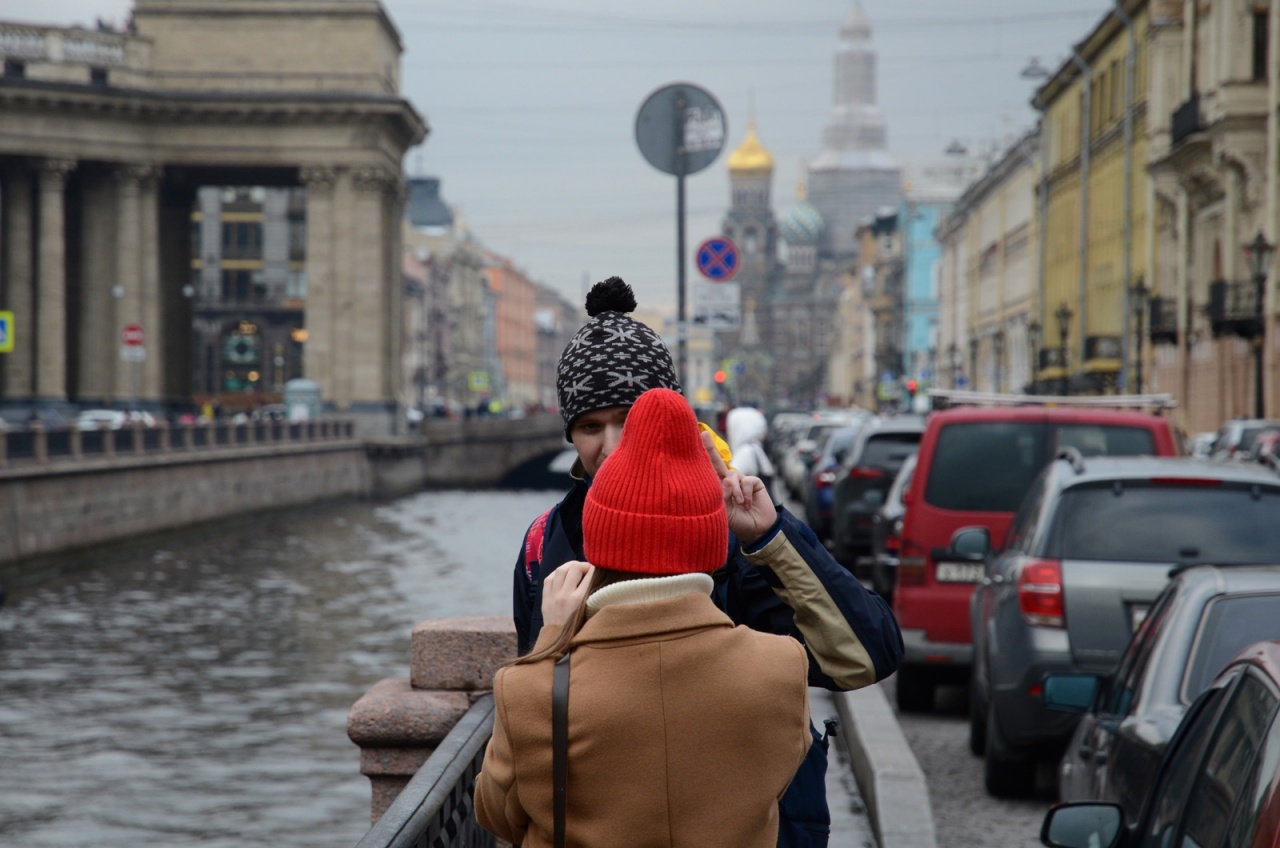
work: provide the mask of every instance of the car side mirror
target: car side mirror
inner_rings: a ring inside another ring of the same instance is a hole
[[[915,495],[913,489],[909,488],[904,489],[901,495],[901,499],[904,506],[909,506],[915,502]]]
[[[1052,674],[1046,677],[1043,683],[1043,691],[1044,703],[1048,708],[1068,712],[1085,712],[1093,702],[1097,692],[1099,679],[1096,675]]]
[[[1117,804],[1090,802],[1061,804],[1052,807],[1045,817],[1041,833],[1041,843],[1052,848],[1114,848],[1120,844],[1123,819],[1122,808]]]
[[[991,541],[989,529],[983,527],[965,527],[956,531],[951,538],[949,555],[957,559],[978,562],[983,562],[991,552]]]

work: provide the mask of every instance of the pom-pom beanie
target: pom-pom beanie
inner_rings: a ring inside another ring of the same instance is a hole
[[[646,390],[659,387],[680,391],[680,385],[669,349],[653,330],[626,315],[637,307],[634,293],[628,284],[616,276],[594,285],[586,299],[586,311],[591,318],[572,338],[561,354],[557,370],[557,394],[567,439],[574,420],[581,414],[608,407],[631,405]]]
[[[583,514],[584,556],[592,565],[633,574],[666,575],[716,571],[725,561],[728,549],[728,524],[721,483],[703,446],[694,412],[682,395],[668,389],[658,388],[644,392],[632,406],[618,445],[599,470],[587,494]]]

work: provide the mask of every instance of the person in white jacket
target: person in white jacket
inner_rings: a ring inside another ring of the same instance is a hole
[[[733,467],[745,476],[759,477],[771,492],[775,469],[764,447],[764,440],[767,433],[767,420],[761,411],[753,407],[745,406],[732,409],[726,415],[726,437],[733,455]]]

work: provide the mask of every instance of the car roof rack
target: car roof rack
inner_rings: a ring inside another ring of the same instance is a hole
[[[1171,394],[1075,396],[1018,394],[942,389],[929,389],[927,393],[932,400],[935,409],[943,409],[955,406],[1053,406],[1091,408],[1150,409],[1161,411],[1175,408],[1178,404]]]
[[[1078,475],[1083,474],[1085,470],[1084,458],[1079,449],[1073,446],[1064,446],[1059,448],[1055,456],[1055,460],[1064,460],[1068,462],[1073,470]]]

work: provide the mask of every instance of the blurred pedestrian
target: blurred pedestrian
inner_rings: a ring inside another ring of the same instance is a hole
[[[568,561],[548,577],[542,598],[544,625],[534,650],[498,672],[494,685],[496,708],[493,734],[474,790],[477,820],[495,835],[528,848],[555,844],[557,826],[570,845],[692,845],[775,846],[779,822],[778,800],[810,748],[806,655],[797,640],[737,626],[712,603],[713,573],[723,565],[727,553],[728,519],[721,482],[707,457],[692,407],[675,391],[657,387],[639,396],[619,443],[586,495],[582,531],[586,562]],[[557,660],[568,655],[563,755],[567,760],[563,822],[556,823],[553,782],[556,732],[552,696]]]
[[[775,469],[764,447],[768,426],[766,418],[760,410],[749,406],[741,406],[733,409],[727,413],[725,431],[727,440],[733,456],[733,465],[742,475],[759,477],[771,492]]]
[[[728,468],[728,445],[722,455],[710,431],[701,436],[709,461],[721,479],[730,528],[726,560],[714,574],[713,602],[734,622],[763,632],[793,636],[806,646],[810,685],[840,691],[872,685],[896,670],[904,650],[897,623],[883,599],[867,590],[818,543],[811,530],[782,507],[776,507],[761,481]],[[594,478],[617,447],[632,405],[647,390],[658,387],[681,391],[669,351],[654,331],[629,317],[637,305],[631,288],[618,277],[596,284],[585,299],[589,320],[566,345],[558,364],[557,391],[566,436],[577,452],[572,490],[555,506],[536,519],[526,532],[514,571],[514,613],[519,653],[532,649],[543,627],[543,581],[565,563],[584,560],[583,509]],[[826,846],[830,818],[825,793],[827,738],[811,727],[812,744],[808,755],[780,801],[779,846]],[[658,483],[669,471],[656,463],[644,470]]]

